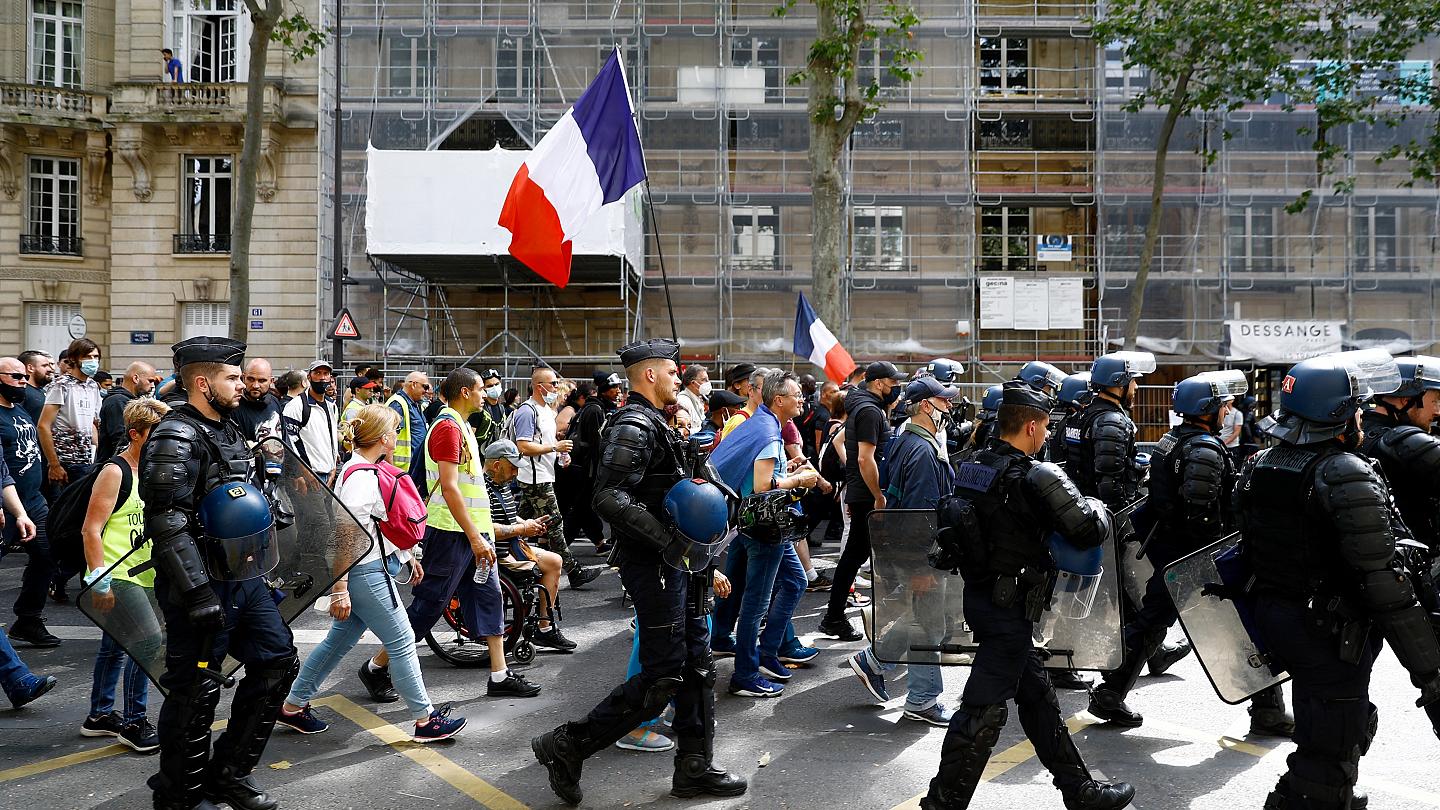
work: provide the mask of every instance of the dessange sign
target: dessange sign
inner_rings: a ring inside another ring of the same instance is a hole
[[[1343,340],[1342,329],[1344,321],[1252,320],[1230,320],[1226,322],[1229,339],[1229,360],[1252,360],[1263,364],[1295,362],[1316,356],[1341,350]]]

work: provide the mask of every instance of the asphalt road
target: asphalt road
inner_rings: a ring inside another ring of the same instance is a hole
[[[431,746],[410,745],[393,723],[406,724],[404,704],[371,704],[353,675],[364,655],[376,648],[372,637],[350,655],[326,684],[317,711],[332,724],[327,733],[306,737],[277,728],[256,778],[288,808],[559,807],[529,749],[529,737],[586,711],[623,678],[631,641],[628,610],[620,606],[618,578],[609,571],[584,591],[563,593],[567,633],[581,645],[573,656],[543,652],[525,674],[545,688],[541,696],[524,701],[484,698],[486,671],[451,668],[420,645],[425,679],[435,703],[450,702],[470,723],[459,739]],[[717,761],[749,777],[750,793],[741,799],[690,803],[668,797],[671,756],[610,749],[585,763],[585,807],[826,808],[889,810],[915,806],[935,768],[944,730],[901,718],[900,700],[876,707],[843,662],[861,645],[821,640],[815,665],[797,672],[782,698],[765,700],[718,696]],[[1249,736],[1246,710],[1219,702],[1192,655],[1162,678],[1143,677],[1131,704],[1146,715],[1142,728],[1124,731],[1107,728],[1085,713],[1084,693],[1060,692],[1060,702],[1094,774],[1135,783],[1138,808],[1259,808],[1283,766],[1289,742]],[[52,651],[17,647],[32,670],[59,678],[58,689],[22,710],[0,709],[0,808],[149,808],[146,781],[157,761],[77,733],[86,712],[97,630],[70,605],[50,605],[49,627],[66,642]],[[1390,653],[1377,666],[1371,696],[1382,712],[1379,738],[1362,764],[1361,784],[1371,793],[1371,807],[1398,810],[1440,807],[1432,773],[1440,748],[1422,712],[1412,707],[1415,691]],[[1021,733],[1013,713],[972,808],[1061,808],[1061,800]],[[0,560],[0,603],[6,620],[19,582],[20,557]],[[796,625],[809,641],[822,608],[823,594],[805,594]],[[325,617],[311,611],[297,633],[303,656],[324,632]],[[966,668],[949,668],[944,700],[953,707],[967,676]],[[722,691],[732,668],[728,661],[720,663]],[[892,681],[891,694],[903,695],[903,675]],[[218,717],[229,717],[227,692]],[[160,702],[152,689],[152,719]]]

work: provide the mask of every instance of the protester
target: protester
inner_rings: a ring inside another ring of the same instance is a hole
[[[238,407],[231,413],[231,417],[249,442],[256,443],[272,436],[281,436],[280,417],[280,401],[273,391],[271,363],[264,358],[255,357],[248,360],[242,375],[243,389]]]
[[[687,365],[681,377],[682,387],[677,399],[682,412],[686,414],[692,433],[703,425],[707,409],[706,403],[712,392],[708,372],[705,367],[697,364]]]
[[[95,458],[96,462],[103,462],[120,452],[128,434],[124,416],[125,407],[136,398],[151,395],[155,388],[156,370],[148,363],[138,361],[128,366],[122,379],[103,400],[100,407],[100,438]]]
[[[292,369],[279,376],[276,381],[275,386],[278,396],[278,403],[281,409],[291,400],[301,395],[306,390],[306,373]]]
[[[483,448],[502,438],[503,434],[506,412],[499,402],[502,395],[502,377],[497,369],[489,369],[482,374],[482,382],[484,389],[484,405],[469,417],[469,421],[476,434],[478,444]]]
[[[26,553],[27,559],[13,609],[17,619],[9,628],[9,636],[37,647],[56,647],[62,642],[47,630],[42,612],[56,568],[48,541],[46,529],[48,505],[43,493],[45,485],[42,456],[36,427],[22,404],[31,388],[25,382],[28,376],[24,366],[17,358],[0,358],[0,447],[5,467],[13,477],[19,509],[11,510],[3,531],[5,545],[18,541]],[[24,515],[36,527],[28,536],[23,530],[19,515]]]
[[[753,369],[748,380],[733,387],[736,393],[746,397],[746,404],[732,415],[721,431],[720,436],[721,442],[737,427],[753,415],[761,405],[763,379],[773,370],[761,367]]]
[[[144,534],[144,506],[138,481],[140,455],[146,439],[170,408],[162,402],[148,398],[130,398],[122,413],[125,449],[119,456],[102,461],[105,466],[95,477],[81,531],[87,573],[85,577],[91,608],[107,614],[117,610],[133,621],[144,621],[148,629],[136,632],[137,637],[160,638],[164,637],[150,604],[154,598],[154,569],[131,573],[150,561],[151,553]],[[159,734],[147,718],[148,677],[140,666],[109,633],[102,633],[93,671],[89,712],[80,729],[83,737],[111,737],[141,754],[160,750]],[[116,690],[123,670],[124,688],[123,713],[114,712]],[[128,383],[134,371],[133,365],[126,375]],[[124,565],[116,565],[124,557]]]
[[[338,415],[335,404],[327,396],[333,387],[333,375],[331,366],[327,361],[317,360],[308,369],[309,389],[304,394],[293,397],[286,403],[282,412],[282,418],[291,448],[310,468],[317,478],[329,485],[337,465],[339,452]]]
[[[610,549],[605,537],[603,522],[590,506],[593,496],[593,486],[601,455],[601,434],[606,418],[606,406],[611,401],[601,398],[594,383],[584,383],[581,390],[586,391],[586,398],[577,415],[569,437],[572,442],[572,462],[568,469],[572,470],[574,490],[569,510],[564,515],[564,527],[568,543],[573,545],[582,534],[594,544],[597,554],[606,555]]]
[[[546,518],[546,532],[541,544],[560,555],[564,561],[571,589],[576,589],[595,579],[600,572],[584,568],[571,551],[565,537],[562,514],[555,493],[556,466],[560,461],[560,454],[567,454],[573,449],[573,442],[556,438],[554,405],[558,402],[557,375],[550,367],[537,367],[531,374],[532,395],[511,416],[512,439],[523,456],[518,481],[521,518]]]
[[[407,375],[399,390],[391,395],[386,403],[400,418],[396,448],[391,463],[411,475],[422,495],[427,494],[423,458],[428,425],[421,400],[431,392],[431,383],[425,372],[413,371]]]
[[[309,704],[323,682],[368,629],[379,638],[394,665],[386,686],[395,692],[378,696],[384,703],[404,698],[413,719],[411,738],[422,743],[450,739],[466,725],[464,717],[452,717],[450,704],[435,706],[426,691],[415,646],[415,636],[392,579],[408,568],[408,582],[417,587],[426,578],[421,563],[405,550],[399,549],[377,531],[378,523],[387,518],[387,506],[379,487],[379,474],[366,469],[353,470],[357,465],[374,464],[394,454],[400,417],[392,410],[379,404],[365,404],[341,427],[354,448],[354,454],[341,471],[336,495],[370,536],[370,551],[332,587],[329,598],[330,630],[306,659],[284,702],[277,723],[305,734],[324,732],[329,725],[315,715]],[[375,664],[367,659],[358,673],[369,690]]]
[[[85,476],[94,462],[95,444],[101,401],[100,391],[92,376],[99,370],[100,350],[94,342],[85,337],[74,341],[66,351],[71,362],[65,372],[46,387],[45,406],[37,425],[42,449],[46,459],[48,480],[55,494],[69,481]]]
[[[709,395],[707,412],[698,429],[693,432],[691,438],[700,442],[701,449],[708,451],[712,450],[718,441],[720,432],[724,424],[738,408],[744,405],[746,400],[728,390],[721,389],[713,392]]]
[[[18,357],[19,362],[24,365],[27,376],[24,402],[14,402],[26,410],[32,422],[38,424],[45,402],[44,390],[54,379],[57,374],[56,362],[48,353],[36,350],[30,350],[21,353]]]

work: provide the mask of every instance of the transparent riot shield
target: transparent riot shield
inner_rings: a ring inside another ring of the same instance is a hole
[[[321,479],[275,437],[257,444],[255,481],[270,500],[277,520],[271,541],[277,545],[279,562],[265,577],[284,621],[293,628],[305,626],[326,627],[330,621],[328,615],[306,610],[370,551],[374,540]],[[156,684],[165,670],[165,619],[154,585],[150,543],[143,538],[143,526],[134,531],[135,549],[109,565],[110,593],[98,593],[94,583],[82,589],[76,602],[83,614],[118,642]],[[228,658],[220,669],[232,674],[241,664]]]
[[[1248,631],[1236,602],[1223,596],[1226,586],[1240,587],[1244,582],[1227,582],[1227,577],[1222,575],[1239,539],[1239,534],[1232,534],[1173,563],[1165,569],[1165,583],[1178,611],[1182,627],[1189,638],[1205,673],[1221,700],[1230,704],[1236,704],[1271,686],[1288,680],[1288,674],[1274,666]]]
[[[935,526],[933,510],[878,510],[870,514],[872,553],[872,640],[876,657],[888,663],[970,665],[978,648],[963,616],[964,579],[930,567],[927,556]],[[1113,539],[1107,541],[1096,596],[1088,616],[1072,620],[1047,609],[1037,625],[1036,639],[1049,669],[1105,670],[1119,666],[1123,653],[1119,582],[1116,563],[1117,549]]]

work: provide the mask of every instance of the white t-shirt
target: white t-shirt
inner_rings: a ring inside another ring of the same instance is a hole
[[[402,560],[407,560],[411,557],[408,551],[399,549],[378,533],[377,521],[383,521],[388,514],[380,490],[376,473],[362,469],[346,477],[346,471],[355,465],[370,463],[356,455],[342,467],[336,491],[337,496],[360,523],[372,539],[380,542],[371,544],[371,549],[358,563],[365,563],[379,559],[383,550],[385,556],[397,552]]]
[[[1244,414],[1233,407],[1226,416],[1223,423],[1221,433],[1222,440],[1225,445],[1232,448],[1238,446],[1244,418]]]
[[[537,402],[532,398],[518,407],[513,417],[516,441],[529,441],[545,446],[553,446],[556,442],[556,412],[553,408]],[[519,481],[523,484],[553,483],[556,479],[555,470],[557,453],[550,452],[537,456],[523,456],[519,466]]]
[[[334,405],[328,400],[317,403],[307,390],[306,392],[286,402],[283,415],[297,425],[304,417],[305,400],[309,400],[310,408],[309,420],[298,428],[298,438],[304,449],[304,455],[310,467],[322,479],[334,470],[339,451],[338,432],[338,417]]]

